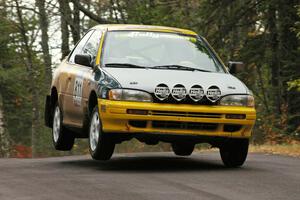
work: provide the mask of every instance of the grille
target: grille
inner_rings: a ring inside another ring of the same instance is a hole
[[[241,130],[242,126],[240,125],[226,124],[228,125],[224,125],[224,132],[235,132]]]
[[[148,121],[141,120],[143,121],[135,120],[130,120],[129,123],[130,126],[138,128],[146,128],[147,122]]]
[[[214,123],[203,123],[189,122],[163,121],[154,121],[152,122],[152,126],[153,128],[168,129],[178,129],[195,130],[216,130],[218,125]]]
[[[166,111],[151,111],[152,116],[153,115],[160,116],[174,116],[185,117],[189,117],[206,118],[221,118],[222,116],[222,114],[214,113],[205,113],[189,112],[182,112]]]
[[[218,105],[220,101],[212,102],[205,97],[207,96],[205,96],[199,101],[197,102],[193,101],[187,94],[186,98],[181,101],[178,101],[173,98],[170,94],[168,98],[164,100],[159,100],[153,93],[152,95],[154,104],[155,103],[162,103],[179,104],[185,104],[202,105]]]

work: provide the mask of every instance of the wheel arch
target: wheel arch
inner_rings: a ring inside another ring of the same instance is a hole
[[[56,87],[53,87],[52,86],[50,95],[48,95],[46,96],[45,113],[45,125],[48,127],[52,128],[53,120],[53,113],[55,105],[58,100],[58,93]]]
[[[56,102],[58,101],[58,93],[56,87],[52,87],[51,90],[51,96],[50,94],[51,98],[51,103],[52,107],[54,107]]]
[[[98,103],[97,96],[96,92],[93,89],[90,93],[88,100],[87,106],[84,117],[83,122],[83,129],[82,134],[78,135],[78,137],[85,138],[89,137],[88,136],[89,127],[90,123],[90,119],[94,108]]]
[[[90,117],[94,108],[98,103],[98,100],[96,92],[95,92],[93,89],[90,93],[88,101],[88,116]]]

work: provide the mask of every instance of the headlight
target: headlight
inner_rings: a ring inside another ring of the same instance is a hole
[[[241,106],[254,107],[254,97],[250,95],[230,95],[223,97],[220,101],[220,105],[229,106]]]
[[[123,89],[111,89],[109,92],[109,99],[111,100],[126,101],[130,101],[147,102],[152,102],[152,97],[149,93],[137,90]]]

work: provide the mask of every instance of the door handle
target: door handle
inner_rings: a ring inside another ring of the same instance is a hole
[[[69,82],[72,78],[72,76],[68,76],[67,80],[68,78]]]

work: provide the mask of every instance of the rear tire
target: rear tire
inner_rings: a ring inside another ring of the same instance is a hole
[[[172,143],[172,149],[175,154],[179,156],[187,156],[191,155],[194,149],[194,144],[177,143],[176,143]]]
[[[106,134],[102,131],[102,124],[100,119],[98,110],[98,106],[95,106],[92,113],[90,121],[89,132],[89,147],[90,153],[93,159],[98,160],[109,160],[114,152],[115,144],[110,136]]]
[[[54,109],[53,117],[52,130],[52,138],[54,146],[56,150],[64,151],[68,151],[71,150],[74,144],[75,137],[72,133],[67,131],[62,122],[63,122],[63,116],[60,108],[57,102]]]
[[[223,144],[220,148],[220,154],[223,162],[226,167],[238,167],[243,165],[247,157],[248,152],[249,140],[247,139],[231,139],[231,140]]]

